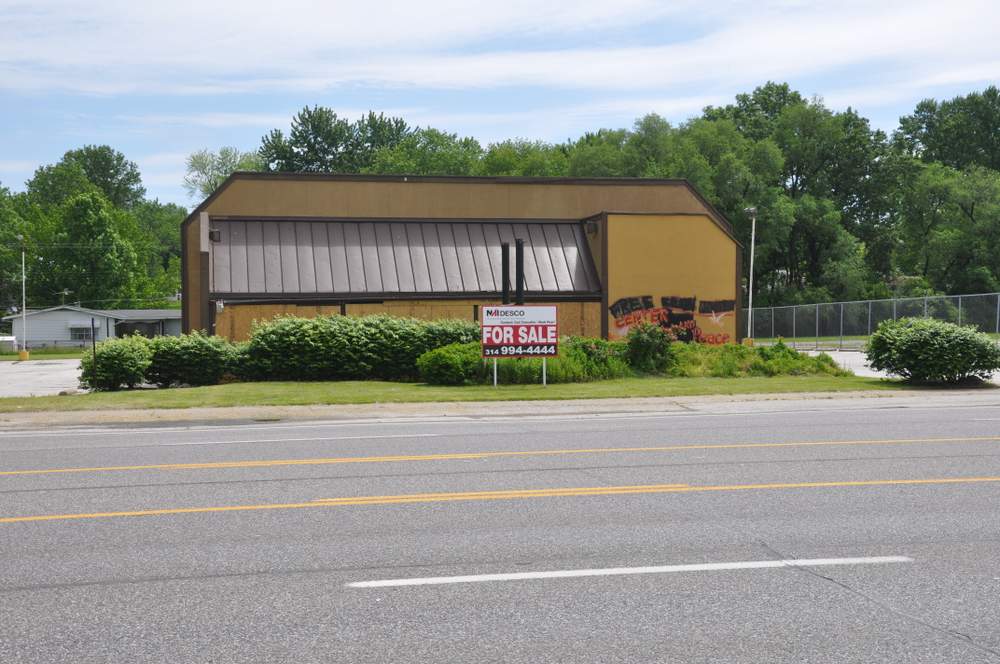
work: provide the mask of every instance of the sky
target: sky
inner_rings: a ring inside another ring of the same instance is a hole
[[[1000,3],[995,0],[825,1],[769,0],[725,1],[579,0],[575,2],[438,0],[371,1],[245,0],[0,0],[0,184],[19,191],[38,166],[57,162],[65,151],[88,144],[110,144],[139,165],[149,197],[190,207],[197,204],[182,188],[186,156],[197,149],[230,146],[253,151],[271,128],[287,129],[293,114],[306,105],[324,105],[351,119],[371,109],[488,142],[516,137],[560,142],[601,127],[624,128],[651,111],[678,123],[698,114],[705,105],[721,105],[769,80],[785,82],[807,96],[819,95],[834,111],[852,107],[887,132],[923,98],[949,98],[997,84],[1000,77]]]

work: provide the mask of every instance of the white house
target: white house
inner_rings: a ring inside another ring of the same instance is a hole
[[[11,322],[13,335],[17,338],[19,348],[26,337],[27,348],[85,346],[90,344],[96,333],[96,341],[132,334],[138,334],[149,337],[161,335],[179,335],[181,331],[181,309],[128,309],[106,310],[89,309],[70,305],[62,305],[44,309],[26,311],[27,333],[25,338],[21,313],[5,316],[2,320]]]

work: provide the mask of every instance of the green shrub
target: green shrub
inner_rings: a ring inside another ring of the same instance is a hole
[[[243,365],[235,374],[258,380],[335,380],[367,377],[372,366],[363,363],[362,356],[365,344],[356,319],[342,316],[323,316],[312,318],[281,316],[257,325],[252,329],[250,341],[237,355],[243,360]]]
[[[568,337],[562,340],[561,353],[575,355],[583,365],[585,374],[589,380],[599,380],[625,377],[632,373],[628,363],[628,348],[626,343],[622,341],[607,341],[599,338],[583,337]]]
[[[479,324],[473,321],[453,319],[429,321],[424,323],[424,343],[426,347],[425,351],[457,343],[466,343],[479,341],[480,329]]]
[[[627,363],[622,357],[627,350],[621,342],[608,342],[600,339],[568,337],[560,340],[559,355],[546,360],[547,382],[554,383],[588,382],[598,380],[624,377],[632,373]],[[541,383],[542,369],[542,360],[538,358],[500,359],[498,367],[498,381],[503,384],[532,384]],[[487,377],[491,379],[491,368],[487,367]]]
[[[250,370],[251,363],[249,356],[249,342],[243,342],[241,343],[232,343],[230,352],[226,355],[226,363],[222,378],[219,382],[230,382],[251,380],[255,379]]]
[[[417,378],[416,359],[430,348],[427,342],[425,322],[410,318],[400,318],[382,314],[378,314],[357,319],[360,326],[363,343],[361,354],[362,362],[368,366],[371,377],[385,380]]]
[[[217,384],[231,365],[234,348],[227,340],[216,336],[207,336],[199,331],[188,335],[156,337],[148,342],[152,353],[150,365],[146,372],[146,381],[165,388],[174,385],[187,385],[196,386]]]
[[[559,356],[546,359],[547,382],[554,383],[584,382],[628,376],[632,373],[624,357],[627,350],[622,342],[609,342],[599,339],[579,337],[567,337],[560,341]],[[418,360],[421,379],[428,383],[450,385],[492,382],[492,362],[483,362],[479,341],[469,343],[454,344],[424,353]],[[498,383],[503,384],[541,384],[542,358],[500,358],[498,362]]]
[[[634,370],[644,373],[661,373],[667,370],[674,362],[674,351],[671,343],[676,340],[672,333],[662,327],[647,322],[643,322],[631,328],[626,338],[627,352],[627,358],[630,365]]]
[[[468,343],[454,343],[425,352],[416,360],[421,380],[429,384],[448,385],[460,385],[473,382],[482,382],[485,374],[480,343],[475,341]]]
[[[415,379],[419,375],[416,359],[429,350],[454,343],[474,341],[478,338],[478,326],[472,321],[423,321],[380,314],[366,317],[324,316],[310,319],[284,316],[254,326],[249,343],[237,353],[242,365],[234,374],[257,380],[336,380],[373,378],[391,380]]]
[[[937,320],[921,318],[906,318],[893,321],[884,321],[870,337],[866,350],[867,359],[872,368],[916,382],[953,384],[968,380],[988,380],[992,374],[1000,368],[1000,349],[992,339],[970,327],[965,327]]]
[[[696,343],[675,344],[676,361],[669,371],[671,375],[683,377],[701,377],[705,376],[720,377],[798,375],[828,374],[833,375],[849,375],[826,354],[813,357],[799,352],[779,342],[771,346],[752,347],[733,344],[711,345]]]
[[[81,386],[96,390],[117,390],[123,387],[132,388],[145,382],[145,374],[151,362],[152,353],[147,339],[138,335],[106,340],[96,345],[96,364],[93,353],[86,353],[81,360]]]

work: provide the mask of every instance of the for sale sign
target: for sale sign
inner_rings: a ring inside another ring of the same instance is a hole
[[[557,307],[553,305],[537,306],[483,306],[482,311],[481,334],[483,357],[491,358],[502,357],[552,357],[557,355],[558,345]]]

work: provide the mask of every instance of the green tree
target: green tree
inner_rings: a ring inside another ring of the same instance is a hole
[[[139,204],[145,196],[145,192],[138,167],[134,162],[127,160],[123,154],[106,145],[86,145],[84,147],[66,152],[62,162],[78,164],[83,170],[88,180],[94,184],[114,206],[127,209]]]
[[[951,167],[961,169],[971,166],[981,166],[1000,171],[1000,89],[991,85],[982,92],[975,92],[941,102],[931,99],[923,100],[917,105],[913,114],[900,118],[900,126],[894,137],[898,146],[909,154],[928,162],[940,162]]]
[[[8,189],[0,186],[0,312],[5,313],[12,306],[20,306],[21,296],[21,249],[23,241],[17,236],[26,237],[28,233],[28,226],[16,209],[13,198]]]
[[[375,156],[380,150],[393,148],[409,135],[409,129],[402,119],[389,117],[371,112],[354,123],[340,117],[331,108],[316,106],[304,108],[293,118],[289,135],[285,136],[281,130],[274,129],[262,139],[259,155],[264,169],[270,171],[342,173],[357,173],[370,167]]]
[[[483,152],[481,146],[475,139],[447,133],[432,128],[416,129],[393,147],[384,147],[376,151],[371,166],[365,171],[378,174],[449,175],[471,175],[476,172]]]
[[[62,205],[65,201],[74,196],[83,193],[98,192],[99,188],[89,180],[86,173],[78,163],[63,161],[56,164],[39,167],[34,173],[32,178],[26,182],[26,189],[30,203],[34,204],[46,209]]]
[[[636,121],[623,146],[623,158],[624,172],[628,175],[634,177],[654,176],[664,171],[664,165],[670,163],[676,150],[676,132],[669,122],[657,114],[648,114]]]
[[[595,132],[588,132],[569,148],[569,159],[568,172],[571,177],[621,177],[626,175],[624,147],[628,137],[628,131],[623,129],[616,130],[602,129]]]
[[[286,138],[281,130],[274,129],[263,139],[259,154],[266,170],[275,171],[344,173],[352,171],[353,161],[350,149],[353,139],[350,123],[336,114],[333,110],[325,107],[314,106],[305,108],[293,117],[290,134]]]
[[[704,109],[703,118],[710,120],[731,120],[741,133],[752,140],[760,140],[773,136],[776,128],[778,119],[786,108],[804,105],[806,101],[798,92],[791,89],[787,83],[777,83],[769,81],[765,84],[758,87],[751,93],[742,93],[737,95],[735,104],[722,107],[709,106]]]
[[[939,163],[912,166],[904,178],[900,202],[900,245],[898,255],[899,265],[904,274],[920,277],[936,291],[949,293],[996,291],[1000,285],[1000,173],[980,167],[960,171]]]
[[[395,117],[388,117],[381,113],[370,112],[361,118],[352,125],[353,136],[351,150],[354,156],[353,168],[355,172],[360,172],[370,166],[376,152],[384,148],[391,148],[399,144],[412,131],[403,119]]]
[[[161,203],[157,200],[146,200],[131,212],[136,222],[135,234],[144,236],[150,247],[151,269],[168,267],[171,259],[181,255],[180,226],[187,215],[187,210],[175,204]]]
[[[868,120],[850,109],[834,116],[840,127],[839,137],[833,156],[828,179],[831,196],[839,206],[843,226],[862,243],[864,261],[874,284],[890,279],[893,272],[892,258],[896,243],[896,196],[902,165],[898,152],[893,149],[885,133],[879,130],[872,130]]]
[[[119,212],[99,193],[85,193],[70,198],[60,209],[60,224],[51,244],[41,247],[45,252],[43,259],[49,269],[39,272],[36,282],[37,299],[52,301],[59,290],[70,289],[74,294],[74,298],[92,306],[110,306],[136,297],[146,276],[135,248],[123,235],[119,229],[121,219],[115,219]]]
[[[189,196],[207,198],[235,171],[262,171],[262,162],[259,154],[255,152],[243,152],[234,147],[222,147],[216,152],[205,149],[200,150],[189,155],[186,162],[186,173],[183,184]]]
[[[568,171],[568,161],[565,151],[559,147],[539,141],[529,141],[521,139],[512,139],[490,144],[479,162],[478,174],[489,176],[525,176],[538,177],[565,176]]]

